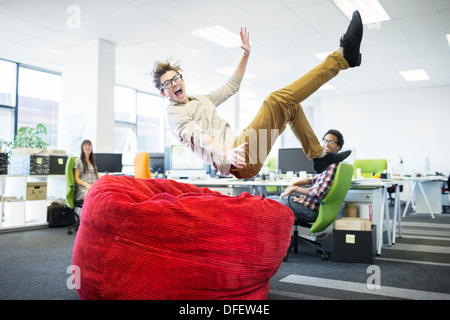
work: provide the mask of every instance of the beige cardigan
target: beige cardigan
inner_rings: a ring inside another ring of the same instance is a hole
[[[189,102],[185,104],[178,104],[173,102],[167,107],[168,119],[168,124],[171,131],[182,144],[190,148],[193,152],[207,163],[212,165],[223,174],[226,175],[230,173],[230,164],[222,157],[216,154],[211,154],[205,150],[205,137],[209,136],[226,146],[232,149],[237,136],[232,130],[228,122],[219,117],[215,108],[224,102],[238,91],[242,79],[233,74],[225,85],[207,95],[203,95],[189,96]]]

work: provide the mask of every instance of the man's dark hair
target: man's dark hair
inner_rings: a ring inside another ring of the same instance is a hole
[[[331,134],[335,136],[336,136],[337,140],[337,144],[342,148],[343,144],[344,144],[344,140],[343,136],[338,130],[334,129],[331,129],[327,131],[323,137],[323,140],[327,134]]]
[[[180,62],[172,63],[169,59],[165,61],[156,61],[154,65],[154,69],[152,71],[153,82],[155,86],[158,90],[163,90],[161,80],[162,75],[163,75],[167,72],[172,70],[178,73],[179,74],[182,70],[179,63]]]

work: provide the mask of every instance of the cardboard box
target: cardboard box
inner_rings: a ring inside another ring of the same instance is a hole
[[[371,223],[369,220],[362,218],[348,217],[344,217],[335,221],[335,229],[338,230],[349,230],[366,231],[370,231],[371,229]]]
[[[46,200],[47,198],[47,183],[45,182],[28,182],[27,185],[27,194],[26,199],[29,200]]]
[[[370,231],[344,230],[333,230],[333,260],[338,262],[363,263],[372,264],[376,253],[376,225],[373,225]]]
[[[49,169],[49,174],[65,174],[65,168],[68,157],[67,156],[51,155],[50,154]]]

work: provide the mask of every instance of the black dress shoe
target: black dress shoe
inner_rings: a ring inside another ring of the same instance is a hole
[[[363,27],[361,17],[358,11],[354,11],[352,18],[346,33],[341,37],[340,41],[340,45],[344,50],[343,56],[347,61],[351,67],[355,67],[361,65],[361,60],[360,45],[362,40],[363,32]]]
[[[345,159],[351,154],[351,150],[350,150],[338,153],[327,153],[324,157],[320,158],[317,158],[313,159],[313,167],[314,171],[318,174],[323,172],[324,171],[332,164],[341,162]]]

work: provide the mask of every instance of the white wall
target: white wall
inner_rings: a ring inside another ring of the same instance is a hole
[[[370,94],[327,98],[323,98],[314,111],[317,126],[315,128],[316,132],[323,132],[330,128],[338,129],[343,133],[345,140],[344,149],[353,149],[354,153],[353,158],[365,159],[374,158],[384,158],[392,160],[394,167],[398,167],[398,157],[403,158],[403,173],[418,172],[425,172],[427,157],[429,162],[429,167],[432,172],[437,171],[448,175],[450,171],[450,143],[449,139],[450,117],[450,87],[439,87],[391,92],[381,92]]]

